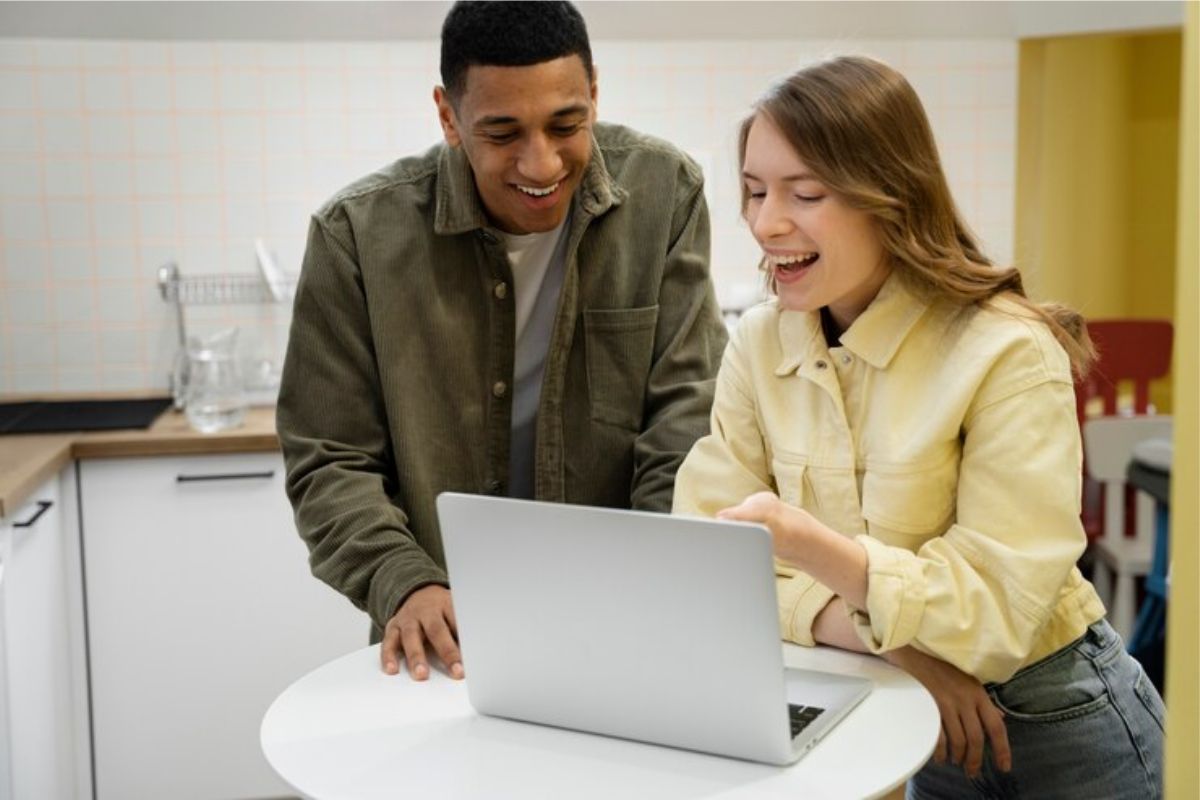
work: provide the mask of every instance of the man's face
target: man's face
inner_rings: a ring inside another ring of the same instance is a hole
[[[472,168],[477,189],[493,225],[506,232],[518,234],[551,231],[564,220],[591,156],[591,130],[596,114],[596,86],[577,55],[523,67],[471,66],[467,71],[465,88],[457,103],[452,105],[441,86],[433,92],[447,144],[462,147]]]

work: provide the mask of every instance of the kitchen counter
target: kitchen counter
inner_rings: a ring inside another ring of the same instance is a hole
[[[165,411],[148,429],[70,433],[12,435],[0,436],[0,518],[5,518],[17,510],[43,482],[53,476],[72,459],[89,458],[274,451],[279,448],[275,430],[275,407],[255,407],[248,410],[244,423],[236,429],[212,434],[203,434],[192,430],[182,412]]]

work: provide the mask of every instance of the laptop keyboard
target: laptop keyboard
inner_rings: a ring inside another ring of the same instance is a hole
[[[812,706],[806,706],[794,704],[788,704],[791,730],[791,736],[794,738],[826,710],[824,709]]]

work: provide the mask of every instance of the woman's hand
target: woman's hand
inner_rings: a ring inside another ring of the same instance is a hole
[[[739,504],[719,511],[716,516],[720,519],[759,523],[765,525],[771,533],[774,553],[780,560],[798,565],[807,545],[815,536],[814,530],[820,523],[806,511],[784,503],[778,496],[770,492],[759,492],[748,497]]]
[[[968,777],[977,777],[982,766],[985,740],[990,741],[994,764],[1005,773],[1011,769],[1011,756],[1003,714],[995,706],[978,680],[947,663],[910,647],[906,647],[884,654],[885,660],[905,670],[925,686],[935,699],[941,717],[942,727],[934,753],[935,761],[942,763],[949,757],[952,763],[962,764]]]
[[[828,527],[805,510],[787,504],[771,492],[759,492],[748,497],[739,504],[716,513],[719,519],[761,523],[771,532],[774,553],[777,558],[806,572],[856,608],[866,608],[868,562],[866,550],[860,544]]]

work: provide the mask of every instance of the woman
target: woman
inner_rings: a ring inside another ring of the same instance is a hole
[[[678,474],[674,510],[765,523],[772,533],[777,561],[780,625],[786,639],[876,653],[912,672],[935,695],[944,728],[933,760],[910,782],[909,797],[1148,797],[1161,795],[1162,701],[1104,619],[1104,606],[1074,565],[1085,545],[1079,514],[1081,452],[1071,373],[1086,370],[1093,353],[1078,315],[1060,306],[1039,306],[1025,298],[1018,270],[992,266],[955,210],[922,106],[906,79],[887,66],[866,58],[840,58],[802,70],[770,90],[741,128],[744,215],[760,246],[775,298],[745,314],[722,362],[710,434],[696,444]]]

